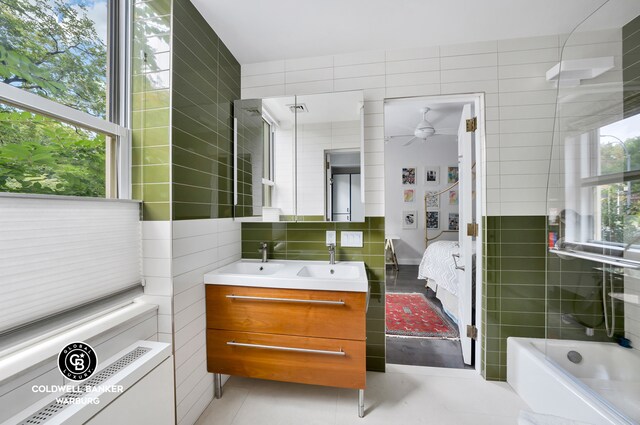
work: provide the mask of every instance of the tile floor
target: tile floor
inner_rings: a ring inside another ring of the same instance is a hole
[[[367,377],[367,389],[365,393],[365,417],[361,420],[357,415],[357,391],[352,390],[233,377],[225,384],[222,398],[211,403],[195,425],[300,425],[345,425],[350,424],[411,425],[416,424],[459,425],[497,425],[516,424],[519,410],[529,408],[505,382],[484,381],[474,370],[446,369],[398,365],[387,365],[387,373],[368,372]]]

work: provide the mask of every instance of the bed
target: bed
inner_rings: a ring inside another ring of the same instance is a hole
[[[419,268],[418,278],[427,280],[426,286],[435,291],[437,297],[442,303],[445,313],[453,320],[457,323],[460,316],[458,297],[460,290],[459,285],[458,272],[454,260],[453,255],[458,255],[460,249],[457,241],[438,241],[430,243],[425,252],[421,261]]]

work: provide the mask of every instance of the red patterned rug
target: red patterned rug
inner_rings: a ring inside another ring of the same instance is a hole
[[[458,338],[457,327],[429,300],[423,294],[417,293],[388,293],[386,296],[386,334],[391,335],[439,338]]]

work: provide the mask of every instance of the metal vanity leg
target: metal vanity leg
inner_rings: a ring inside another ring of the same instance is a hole
[[[365,417],[364,416],[364,390],[359,388],[358,393],[358,416],[361,418]]]
[[[217,373],[213,373],[214,385],[214,398],[219,400],[222,396],[222,391],[221,374]]]

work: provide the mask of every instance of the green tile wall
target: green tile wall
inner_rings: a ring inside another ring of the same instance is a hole
[[[511,336],[524,337],[607,341],[602,320],[601,286],[602,273],[594,269],[595,263],[581,260],[561,260],[556,255],[547,253],[547,231],[558,231],[552,227],[547,229],[547,216],[484,216],[484,233],[482,311],[482,322],[483,330],[481,369],[488,380],[506,380],[506,339]],[[583,327],[562,321],[562,314],[570,314],[595,330],[595,337],[586,337]],[[623,333],[624,312],[621,305],[617,310],[617,330]]]
[[[136,1],[134,5],[134,36],[132,50],[132,190],[133,198],[143,200],[143,220],[168,220],[170,216],[170,112],[171,0],[152,0],[147,2]]]
[[[250,217],[254,215],[260,215],[262,204],[262,190],[264,131],[262,113],[262,99],[250,99],[248,100],[237,100],[234,104],[234,114],[238,122],[238,203],[235,207],[234,217]]]
[[[490,216],[484,218],[484,232],[483,269],[482,326],[484,330],[484,337],[481,342],[483,351],[481,368],[486,378],[492,380],[506,380],[506,338],[510,336],[535,337],[545,337],[545,298],[546,218],[542,216]]]
[[[623,26],[622,32],[623,66],[624,96],[624,114],[625,118],[640,113],[640,15]]]
[[[385,312],[384,308],[385,292],[384,222],[384,217],[366,217],[364,223],[329,223],[325,222],[287,223],[242,223],[242,258],[259,258],[258,248],[261,241],[269,241],[269,258],[274,259],[303,260],[328,260],[329,256],[325,242],[326,230],[336,230],[338,234],[338,245],[336,252],[336,261],[365,261],[371,293],[367,315],[367,370],[385,371]],[[364,242],[363,248],[340,248],[339,235],[341,230],[363,230]]]
[[[189,0],[173,0],[173,55],[172,128],[173,182],[172,189],[173,215],[174,220],[233,217],[233,131],[232,105],[234,100],[240,98],[240,65]]]

